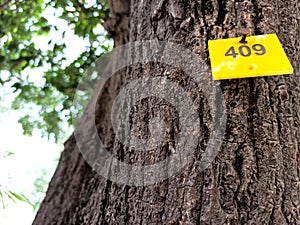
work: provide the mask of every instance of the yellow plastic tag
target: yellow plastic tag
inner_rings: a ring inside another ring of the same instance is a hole
[[[247,38],[247,43],[245,44],[240,43],[241,38],[235,38],[216,40],[211,40],[208,42],[213,78],[215,80],[252,77],[291,74],[293,73],[293,68],[286,55],[276,34],[267,34],[269,35],[249,36]]]

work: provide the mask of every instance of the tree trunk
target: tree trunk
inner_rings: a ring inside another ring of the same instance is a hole
[[[114,182],[100,175],[86,163],[76,145],[76,139],[73,134],[66,143],[57,169],[51,181],[46,195],[33,224],[37,225],[78,224],[238,224],[278,224],[283,225],[300,224],[300,153],[298,140],[300,136],[300,101],[299,76],[295,75],[226,80],[213,83],[220,86],[226,106],[227,121],[226,130],[221,147],[215,160],[203,171],[195,164],[206,149],[212,122],[208,102],[202,92],[195,87],[190,90],[198,110],[201,121],[199,131],[201,137],[192,160],[176,174],[155,184],[134,186]],[[295,69],[299,69],[299,14],[299,1],[241,0],[145,0],[141,1],[111,0],[111,18],[105,23],[105,27],[114,39],[116,47],[133,41],[154,40],[172,42],[189,49],[208,64],[207,40],[219,39],[238,36],[242,27],[250,27],[253,35],[277,33]],[[130,164],[140,163],[149,164],[157,162],[170,154],[175,154],[172,145],[180,131],[175,111],[167,103],[155,98],[151,98],[138,102],[131,115],[142,137],[149,135],[147,128],[150,119],[158,115],[161,110],[166,111],[162,118],[171,126],[167,141],[153,154],[143,157],[120,144],[114,135],[110,119],[111,107],[119,91],[128,81],[142,77],[166,77],[182,86],[192,82],[187,74],[169,66],[156,63],[146,63],[132,66],[118,72],[119,76],[115,76],[107,82],[97,101],[96,114],[96,124],[99,135],[110,152],[120,160]],[[92,142],[85,144],[91,148],[95,147]],[[211,76],[207,76],[207,82],[211,83]],[[91,128],[86,126],[87,135]]]

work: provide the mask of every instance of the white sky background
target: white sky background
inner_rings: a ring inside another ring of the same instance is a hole
[[[61,146],[51,143],[44,139],[41,139],[39,134],[37,132],[31,137],[23,137],[21,125],[17,123],[17,120],[20,116],[20,112],[9,111],[0,113],[0,135],[1,139],[0,146],[0,183],[5,187],[3,188],[17,193],[21,193],[31,199],[31,193],[34,189],[34,181],[42,175],[42,169],[46,169],[47,173],[46,180],[50,180],[55,168],[57,159],[62,148]],[[34,216],[33,209],[29,204],[18,201],[15,203],[9,201],[7,207],[3,210],[0,211],[0,224],[5,225],[22,224],[27,225],[32,224]],[[14,152],[14,155],[3,158],[6,151],[10,152]]]
[[[1,186],[8,190],[23,194],[30,199],[33,198],[31,194],[34,189],[34,181],[42,175],[42,170],[46,168],[47,174],[46,179],[50,180],[55,170],[57,161],[59,157],[60,153],[63,149],[63,145],[54,144],[45,139],[40,138],[39,130],[34,132],[32,137],[24,137],[22,127],[17,121],[24,112],[20,111],[4,110],[0,110],[0,182]],[[67,47],[65,52],[68,63],[72,62],[78,55],[84,51],[89,44],[87,41],[77,37],[68,27],[65,21],[63,21],[54,16],[55,9],[48,8],[44,15],[48,20],[50,24],[54,24],[58,26],[60,32],[66,31],[65,40]],[[29,204],[18,201],[15,203],[10,200],[4,210],[0,205],[0,225],[31,225],[35,216],[32,208]],[[49,48],[48,43],[49,39],[60,40],[56,38],[62,36],[53,30],[48,37],[37,37],[35,41],[42,50]],[[0,91],[1,100],[0,105],[9,108],[12,101],[15,96],[5,94],[12,91],[7,87]],[[34,71],[27,71],[30,75],[30,80],[36,82],[37,85],[42,85],[44,81],[40,68]],[[3,158],[6,152],[13,152],[14,155]]]

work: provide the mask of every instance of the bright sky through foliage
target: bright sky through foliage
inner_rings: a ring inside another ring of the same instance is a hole
[[[50,142],[45,139],[40,138],[40,132],[35,128],[32,137],[24,137],[22,127],[17,121],[25,111],[13,111],[9,109],[11,103],[16,95],[6,95],[13,90],[8,83],[0,92],[1,99],[0,122],[0,178],[1,190],[9,190],[23,194],[34,202],[36,197],[32,193],[35,188],[34,183],[36,179],[43,175],[42,171],[46,170],[45,180],[49,181],[53,175],[60,152],[63,148],[62,144],[58,145]],[[66,43],[66,49],[64,53],[67,60],[63,62],[62,66],[66,66],[78,57],[78,55],[84,51],[89,43],[88,40],[77,37],[64,20],[58,19],[56,13],[60,13],[53,8],[49,7],[45,11],[43,15],[49,22],[49,24],[54,24],[59,28],[51,31],[48,37],[42,36],[34,38],[34,42],[44,51],[52,47],[48,45],[49,39],[55,39],[55,42]],[[9,201],[4,209],[0,208],[0,225],[20,224],[25,225],[31,225],[34,218],[33,208],[29,204],[19,201],[15,202]],[[33,70],[27,69],[23,71],[24,76],[28,76],[30,80],[38,86],[44,85],[43,68],[37,68]],[[38,107],[34,107],[28,110],[32,110],[32,114],[38,116]],[[61,33],[65,31],[64,40],[61,39]],[[9,152],[15,153],[7,157],[3,157]],[[103,32],[103,28],[99,28],[99,32]],[[43,192],[38,197],[43,197]],[[1,71],[2,75],[6,71]]]
[[[22,133],[23,131],[21,125],[17,123],[20,112],[7,111],[0,114],[0,134],[1,138],[0,147],[0,182],[2,186],[2,190],[10,190],[16,193],[22,193],[32,201],[36,200],[32,193],[35,188],[34,183],[37,178],[43,175],[42,172],[43,169],[47,171],[45,180],[49,181],[53,174],[58,156],[62,146],[49,142],[45,139],[41,139],[39,133],[35,132],[32,137],[25,137]],[[4,201],[7,205],[5,208],[0,210],[0,225],[9,225],[18,224],[27,225],[31,224],[34,216],[33,208],[27,203],[19,201],[13,202],[7,199]],[[12,152],[15,154],[4,158],[4,157],[7,152]]]

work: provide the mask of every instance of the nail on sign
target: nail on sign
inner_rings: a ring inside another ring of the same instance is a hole
[[[266,35],[252,36],[247,37],[247,44],[240,43],[241,37],[217,40],[211,40],[208,42],[213,78],[215,80],[241,78],[267,76],[289,74],[293,74],[293,68],[276,34],[270,34]]]

